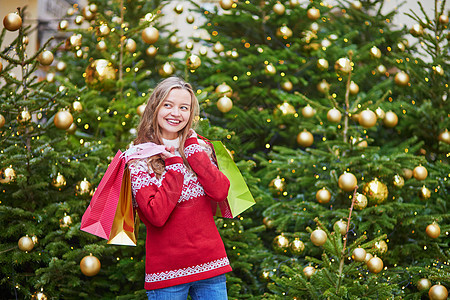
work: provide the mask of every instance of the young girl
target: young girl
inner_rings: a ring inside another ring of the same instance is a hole
[[[151,95],[140,122],[134,145],[149,142],[166,145],[165,152],[147,159],[135,160],[129,163],[134,204],[137,208],[140,218],[147,227],[146,248],[145,288],[149,299],[168,299],[173,300],[186,299],[189,293],[192,299],[227,299],[225,273],[232,270],[221,238],[215,225],[212,202],[226,201],[230,182],[211,160],[211,147],[200,139],[191,127],[198,116],[199,105],[191,86],[180,78],[170,77],[159,83]],[[131,154],[135,146],[126,151]]]

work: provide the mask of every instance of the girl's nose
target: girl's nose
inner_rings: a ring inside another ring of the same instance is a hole
[[[179,116],[180,115],[179,110],[178,108],[174,107],[173,107],[171,111],[171,114],[175,116]]]

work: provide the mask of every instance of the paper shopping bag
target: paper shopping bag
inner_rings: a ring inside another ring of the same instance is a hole
[[[229,179],[230,183],[229,193],[226,201],[218,203],[216,209],[216,216],[220,216],[228,218],[233,218],[235,217],[250,207],[255,204],[255,202],[241,173],[221,141],[212,141],[218,165],[219,170]]]

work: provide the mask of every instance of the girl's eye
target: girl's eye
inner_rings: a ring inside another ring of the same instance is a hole
[[[186,106],[182,106],[181,109],[184,110],[188,110],[188,107]]]
[[[165,102],[164,107],[170,107],[170,104],[168,103],[166,103]]]

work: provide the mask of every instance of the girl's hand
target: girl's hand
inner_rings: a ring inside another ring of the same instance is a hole
[[[188,137],[187,135],[188,138],[193,137],[197,138],[198,136],[196,132],[192,129],[190,129],[188,133]]]
[[[166,146],[166,151],[165,151],[160,154],[162,159],[165,160],[168,158],[176,156],[175,155],[175,149],[172,145],[172,147]]]

